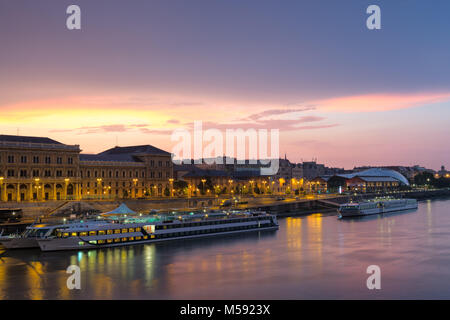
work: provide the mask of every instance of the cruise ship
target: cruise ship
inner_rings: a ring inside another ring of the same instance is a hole
[[[417,209],[418,205],[416,199],[403,199],[381,198],[377,198],[361,202],[353,202],[344,204],[339,207],[338,211],[341,218],[346,217],[363,216],[377,214],[381,214],[390,212],[406,210],[413,209]]]
[[[93,223],[87,222],[83,224],[71,225],[67,227],[56,228],[54,234],[46,237],[37,239],[41,251],[76,250],[121,246],[190,238],[207,237],[227,234],[278,229],[276,216],[263,212],[251,211],[245,212],[213,212],[198,214],[193,213],[186,215],[168,218],[144,217],[128,217],[116,219],[106,219]]]

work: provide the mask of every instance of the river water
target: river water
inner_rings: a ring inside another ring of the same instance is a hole
[[[427,200],[419,203],[418,210],[340,221],[336,216],[318,213],[306,216],[279,219],[280,229],[274,231],[116,248],[82,251],[44,253],[37,250],[13,251],[0,251],[0,299],[322,299],[385,299],[431,299],[450,298],[450,200]],[[81,290],[68,290],[66,284],[68,276],[66,270],[69,265],[79,265],[81,272]],[[369,265],[378,265],[381,271],[381,290],[367,290],[366,281],[369,276],[366,272]]]

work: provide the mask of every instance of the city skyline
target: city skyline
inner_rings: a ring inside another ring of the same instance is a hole
[[[170,3],[137,1],[131,6],[123,3],[76,1],[82,11],[82,31],[68,31],[65,27],[67,1],[37,3],[21,1],[0,4],[0,36],[4,48],[0,53],[2,71],[0,92],[1,134],[35,136],[46,136],[68,144],[80,144],[84,153],[96,153],[114,146],[149,144],[171,151],[170,134],[178,127],[190,128],[193,121],[202,120],[208,128],[280,128],[280,156],[297,162],[315,159],[330,166],[350,168],[366,165],[422,165],[437,170],[442,165],[450,167],[447,140],[449,135],[450,97],[447,30],[450,24],[445,13],[450,10],[450,5],[442,0],[432,4],[416,1],[408,1],[408,11],[399,3],[377,1],[382,10],[382,30],[372,31],[365,29],[367,1],[346,3],[313,3],[287,2],[284,6],[268,1],[258,2],[258,8],[251,3],[198,1],[189,5],[177,0]],[[24,11],[22,3],[27,3],[28,9]]]

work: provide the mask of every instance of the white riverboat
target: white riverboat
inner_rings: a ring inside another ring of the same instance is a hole
[[[346,217],[363,216],[377,214],[381,214],[390,212],[406,210],[413,209],[417,209],[418,205],[416,199],[403,199],[381,198],[375,198],[375,199],[359,202],[352,202],[341,205],[338,210],[340,217]]]
[[[22,249],[39,248],[38,240],[56,234],[56,229],[60,230],[83,225],[87,222],[79,221],[75,221],[73,222],[69,222],[62,224],[46,224],[42,223],[34,224],[27,226],[24,232],[20,234],[12,234],[0,237],[0,243],[4,248],[9,249]],[[94,220],[89,223],[99,223]]]
[[[86,223],[66,228],[57,228],[54,235],[37,239],[38,243],[42,251],[73,250],[111,247],[181,239],[204,237],[247,232],[278,229],[277,217],[264,212],[248,211],[246,212],[211,212],[199,214],[191,213],[191,214],[167,217],[127,217],[115,219],[107,219],[94,223]]]

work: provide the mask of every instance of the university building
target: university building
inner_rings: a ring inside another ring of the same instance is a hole
[[[173,167],[170,153],[150,145],[122,147],[116,147],[97,154],[81,154],[80,145],[67,145],[48,138],[4,135],[0,135],[0,201],[32,201],[133,198],[166,196],[171,194],[173,179]]]

